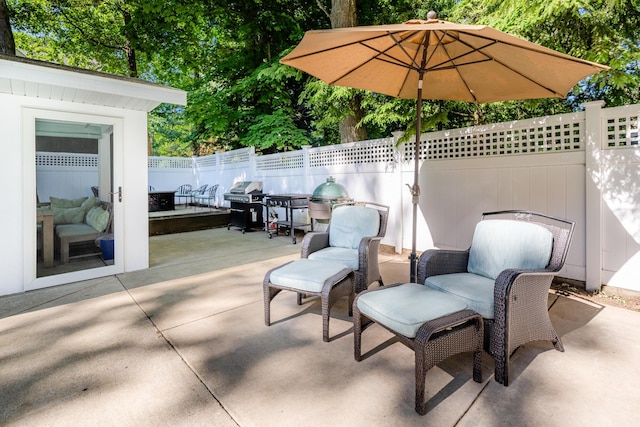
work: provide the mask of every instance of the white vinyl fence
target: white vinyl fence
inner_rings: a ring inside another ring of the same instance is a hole
[[[417,233],[417,247],[419,251],[434,247],[464,249],[469,246],[474,227],[483,212],[507,209],[528,209],[576,220],[576,229],[570,253],[561,276],[586,282],[589,289],[597,289],[603,284],[640,291],[640,148],[638,144],[638,121],[640,105],[603,109],[601,101],[585,104],[584,112],[422,134],[420,152],[420,182],[421,192]],[[149,184],[160,190],[171,190],[186,182],[194,186],[219,184],[218,205],[224,205],[223,195],[236,181],[263,180],[265,193],[310,193],[330,176],[345,187],[353,199],[388,204],[391,208],[388,232],[383,242],[399,251],[410,248],[412,238],[411,197],[406,185],[413,182],[414,141],[397,146],[397,136],[389,138],[316,148],[306,147],[301,150],[279,154],[258,156],[249,148],[189,159],[149,157]]]

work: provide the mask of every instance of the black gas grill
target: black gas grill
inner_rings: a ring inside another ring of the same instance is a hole
[[[244,235],[244,231],[256,228],[264,229],[263,210],[262,200],[266,196],[262,193],[264,184],[260,181],[242,181],[233,185],[229,193],[224,193],[224,200],[230,202],[230,221],[228,229],[232,226],[240,228]]]

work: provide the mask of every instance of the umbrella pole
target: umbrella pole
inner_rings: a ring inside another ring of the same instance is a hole
[[[419,182],[419,164],[420,148],[421,126],[422,94],[422,90],[424,73],[420,71],[418,83],[417,104],[416,133],[414,160],[414,183],[410,190],[411,191],[413,208],[412,229],[412,251],[410,257],[410,282],[415,284],[417,273],[417,256],[416,252],[417,240],[417,224],[418,206],[420,193]]]

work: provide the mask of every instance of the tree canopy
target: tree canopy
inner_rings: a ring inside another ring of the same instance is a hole
[[[294,149],[303,145],[324,145],[341,142],[341,125],[347,116],[358,117],[353,125],[370,138],[385,137],[395,130],[415,131],[415,103],[369,92],[329,86],[295,69],[280,64],[279,60],[297,44],[307,30],[330,28],[339,7],[354,7],[359,26],[401,22],[414,18],[425,18],[428,10],[437,10],[441,19],[459,22],[485,24],[568,54],[612,66],[610,71],[587,79],[575,87],[565,100],[552,99],[479,105],[440,101],[424,102],[423,130],[517,119],[578,110],[582,102],[601,98],[610,106],[639,102],[639,84],[640,34],[637,30],[640,19],[640,0],[433,0],[317,0],[313,2],[298,0],[60,0],[0,0],[0,6],[6,2],[17,53],[27,57],[139,78],[188,91],[187,108],[165,105],[155,110],[149,117],[149,128],[154,154],[178,156],[200,155],[247,146],[255,146],[257,151],[267,153]],[[0,18],[0,35],[5,26]]]

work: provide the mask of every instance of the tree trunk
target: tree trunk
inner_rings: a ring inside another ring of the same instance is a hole
[[[15,42],[13,36],[9,17],[9,13],[7,5],[5,0],[0,0],[0,53],[15,56]]]
[[[350,107],[353,114],[347,116],[339,123],[339,129],[342,143],[367,140],[367,136],[366,129],[362,126],[357,126],[360,121],[364,117],[364,113],[361,107],[361,100],[360,96],[356,96],[350,103]]]
[[[136,56],[135,49],[131,47],[131,42],[128,35],[125,40],[125,45],[123,49],[126,54],[129,72],[129,76],[136,78],[138,77]],[[124,20],[125,28],[129,27],[131,20],[131,15],[129,11],[125,9],[122,10]]]
[[[361,107],[361,100],[358,95],[351,102],[349,106],[352,113],[344,118],[339,125],[339,129],[342,143],[365,140],[367,139],[366,130],[361,126],[357,126],[364,116],[364,113]],[[356,4],[356,0],[332,0],[330,19],[332,28],[340,28],[357,26],[357,18],[356,14],[357,10]]]
[[[357,26],[356,5],[356,0],[332,0],[332,3],[330,19],[332,28],[340,28]]]

